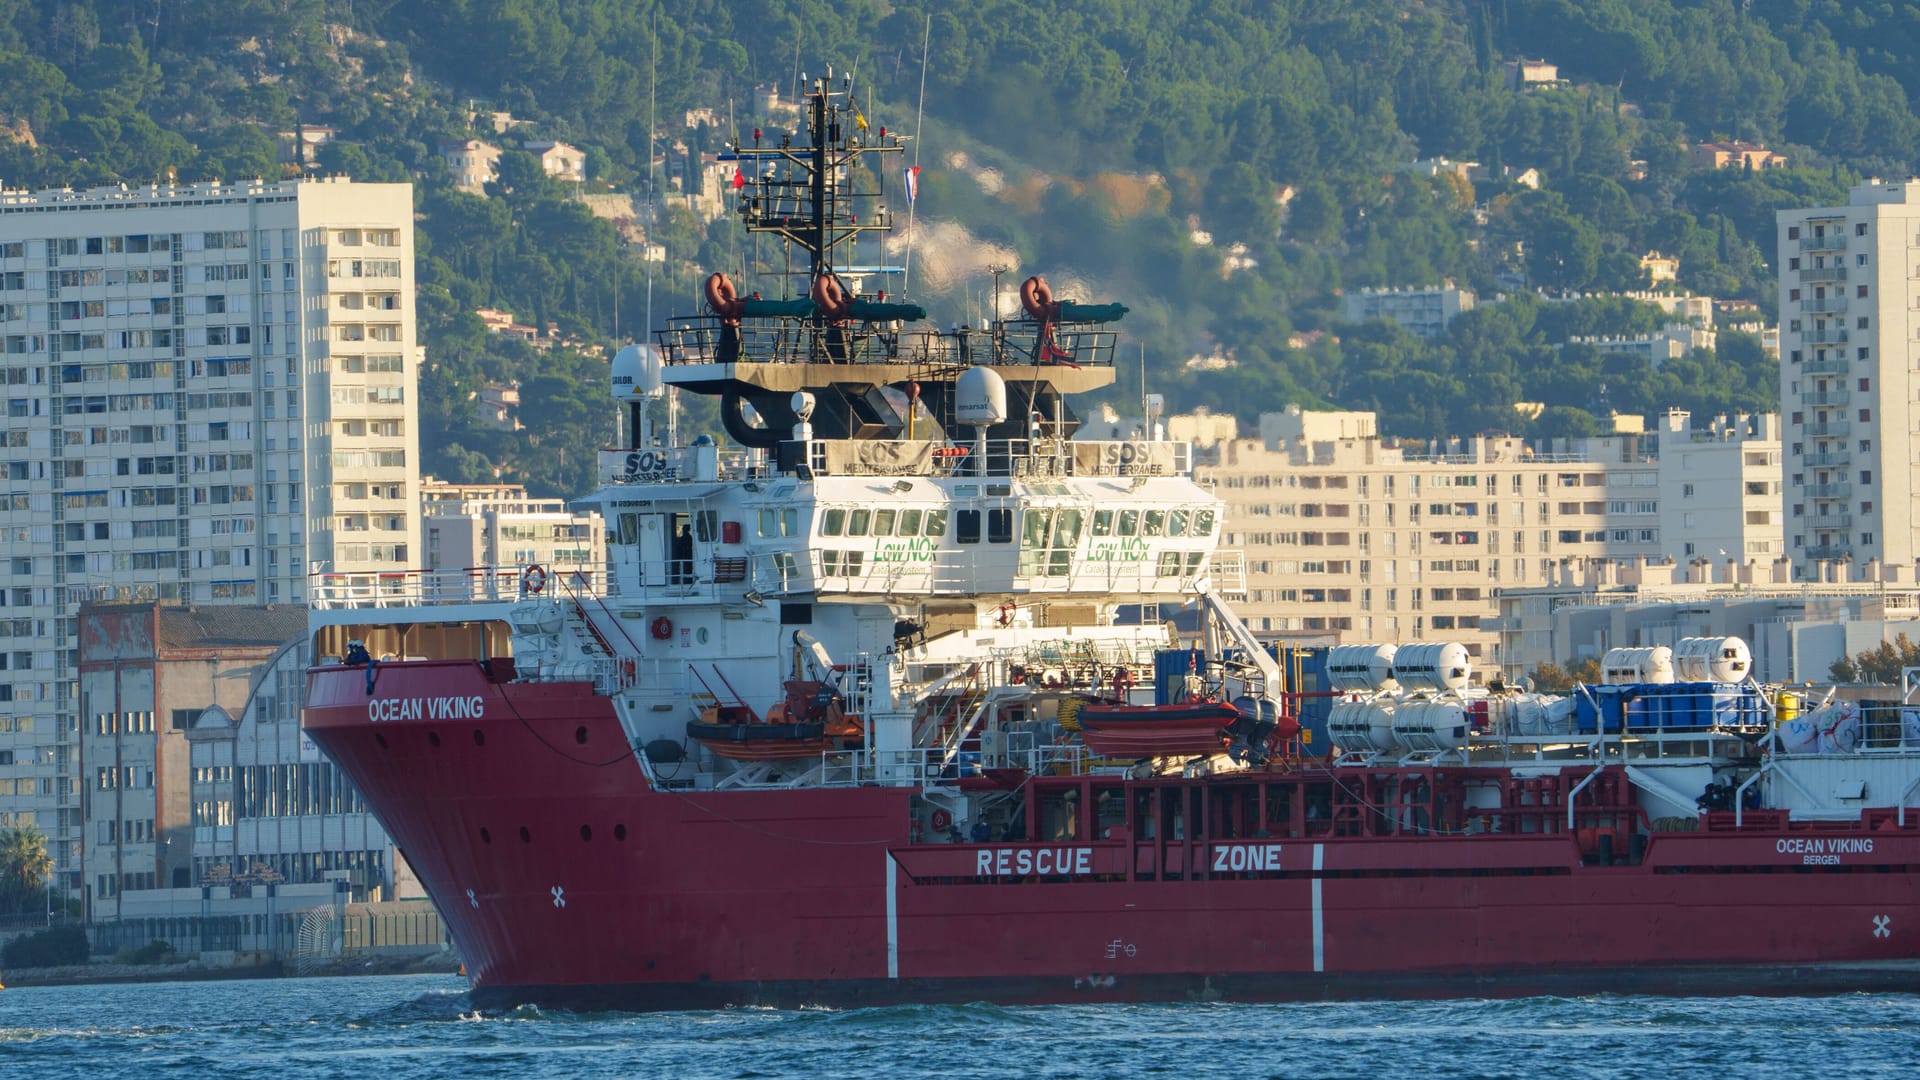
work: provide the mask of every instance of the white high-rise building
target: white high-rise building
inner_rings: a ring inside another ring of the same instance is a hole
[[[0,824],[35,823],[51,838],[58,883],[70,893],[81,885],[77,609],[83,601],[178,600],[193,604],[304,603],[313,572],[407,570],[420,559],[412,186],[332,180],[0,193],[0,394],[6,410],[0,515]]]
[[[1848,205],[1778,212],[1780,344],[1786,475],[1783,500],[1787,549],[1803,572],[1812,561],[1846,559],[1912,568],[1917,558],[1915,493],[1920,481],[1920,429],[1914,422],[1916,394],[1920,392],[1920,324],[1913,316],[1920,299],[1916,258],[1920,258],[1920,182],[1887,183],[1873,180],[1853,187]]]

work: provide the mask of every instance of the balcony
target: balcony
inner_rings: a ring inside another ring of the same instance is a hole
[[[1849,367],[1849,362],[1844,355],[1840,355],[1807,361],[1802,364],[1801,370],[1806,374],[1845,374]]]
[[[1804,252],[1823,251],[1844,251],[1846,247],[1846,236],[1840,232],[1831,232],[1824,235],[1802,236],[1799,242],[1799,250]]]
[[[1803,342],[1811,344],[1845,344],[1849,340],[1848,333],[1845,329],[1830,328],[1830,329],[1806,331],[1802,336]]]
[[[1841,419],[1834,419],[1807,425],[1804,432],[1807,437],[1816,439],[1825,438],[1845,438],[1850,430],[1850,425],[1848,421]]]
[[[1851,485],[1847,482],[1837,482],[1811,485],[1805,489],[1806,497],[1813,500],[1836,499],[1846,499],[1850,497],[1851,491]]]
[[[1844,467],[1850,464],[1850,454],[1843,450],[1819,453],[1805,456],[1802,460],[1803,465],[1812,468],[1827,468]]]
[[[1799,280],[1803,283],[1839,283],[1847,280],[1847,269],[1841,265],[1832,267],[1810,268],[1799,270]]]
[[[1812,530],[1848,530],[1851,526],[1851,513],[1832,513],[1812,515],[1806,518],[1804,523],[1806,528]]]
[[[1805,550],[1806,558],[1817,561],[1836,561],[1849,557],[1850,551],[1846,546],[1837,544],[1809,545]]]
[[[1803,395],[1800,400],[1803,404],[1811,406],[1844,406],[1850,401],[1850,391],[1841,388],[1833,390],[1819,391]]]
[[[1847,311],[1847,298],[1841,293],[1824,297],[1807,299],[1802,302],[1802,310],[1811,313],[1835,313]]]

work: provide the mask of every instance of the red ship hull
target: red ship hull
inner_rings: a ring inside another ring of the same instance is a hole
[[[1613,991],[1790,993],[1867,988],[1920,989],[1920,814],[1898,828],[1889,814],[1818,832],[1775,827],[1654,835],[1632,865],[1593,865],[1592,836],[1573,831],[1457,836],[1338,836],[1339,824],[1295,817],[1290,833],[1148,838],[1081,827],[1078,839],[967,844],[917,844],[908,824],[913,788],[875,787],[702,792],[649,787],[608,701],[585,684],[496,682],[473,660],[380,664],[370,701],[364,668],[314,668],[305,723],[314,740],[351,775],[437,902],[469,967],[477,1004],[641,1008],[975,1000],[1034,1002],[1220,997],[1242,999]],[[1170,800],[1218,790],[1205,781],[1167,781]],[[1300,776],[1272,778],[1276,800]],[[1812,863],[1807,850],[1841,852]],[[1542,829],[1565,809],[1538,815]]]

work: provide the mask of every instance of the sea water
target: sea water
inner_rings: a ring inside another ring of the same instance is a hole
[[[1003,1007],[988,1004],[836,1010],[745,1009],[647,1014],[546,1012],[528,1006],[502,1014],[476,1015],[461,980],[447,975],[10,988],[0,992],[0,1077],[42,1080],[69,1077],[361,1077],[383,1080],[417,1077],[1141,1077],[1506,1077],[1547,1080],[1593,1077],[1920,1077],[1920,995],[1863,994],[1816,998],[1712,998],[1596,997],[1265,1005],[1193,1004]]]

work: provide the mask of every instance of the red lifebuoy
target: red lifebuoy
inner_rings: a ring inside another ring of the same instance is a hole
[[[1044,321],[1054,318],[1056,312],[1050,289],[1045,280],[1038,276],[1033,276],[1024,281],[1020,288],[1020,297],[1023,308],[1034,320]]]
[[[650,635],[657,640],[669,640],[672,636],[674,627],[670,619],[665,616],[660,616],[651,621],[650,628]]]
[[[522,587],[524,592],[529,595],[538,594],[543,591],[547,578],[547,572],[541,564],[530,564],[523,572]]]
[[[724,273],[715,272],[705,281],[705,296],[710,309],[724,319],[738,319],[744,310],[744,303],[738,297],[734,286]]]
[[[845,289],[835,274],[828,272],[815,278],[810,293],[819,314],[831,321],[845,319],[850,309],[850,301]]]
[[[952,825],[952,818],[950,812],[942,808],[936,808],[930,816],[930,823],[935,831],[946,831]]]

